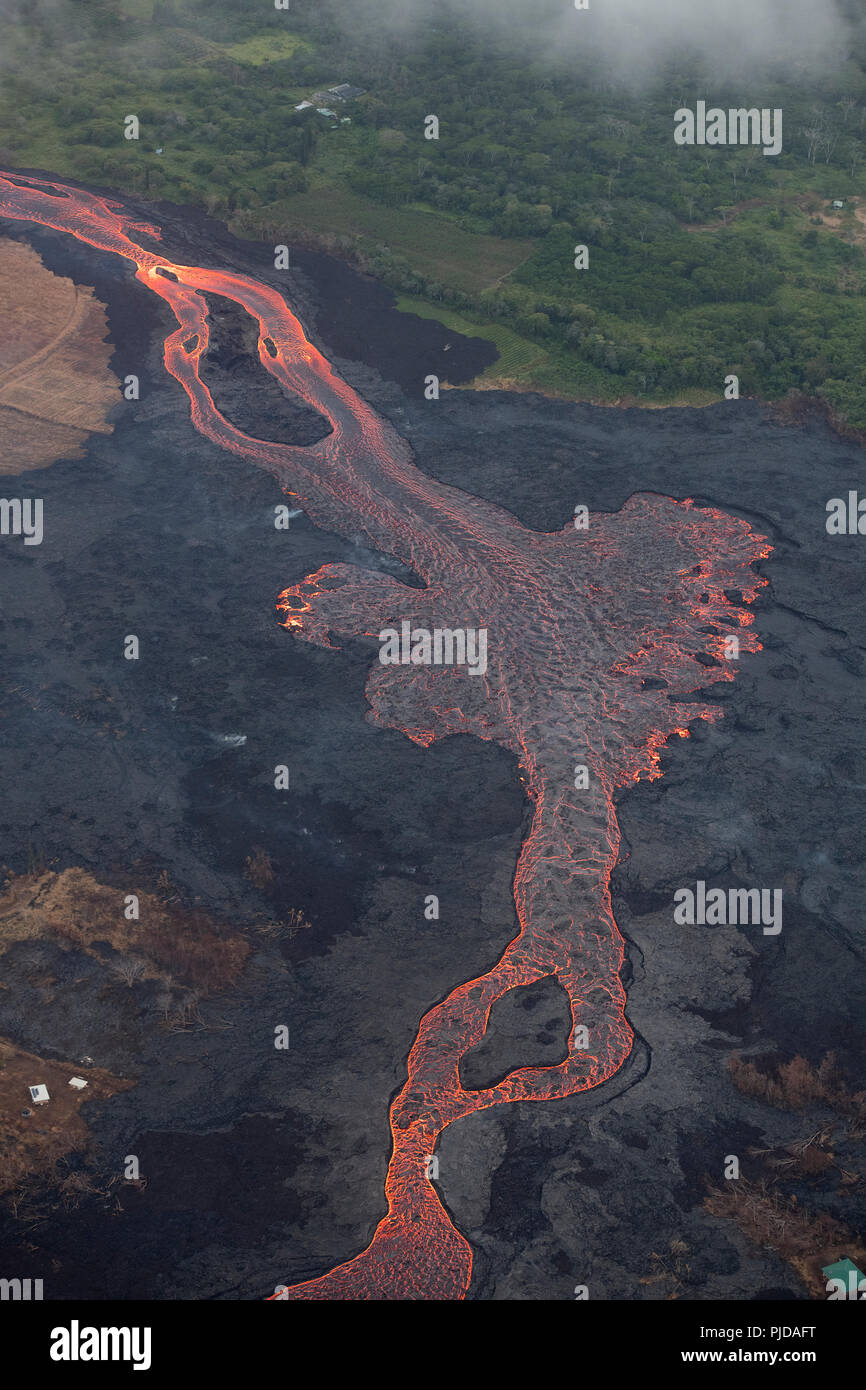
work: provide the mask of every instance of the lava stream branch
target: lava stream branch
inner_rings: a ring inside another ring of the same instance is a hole
[[[428,1174],[439,1136],[454,1121],[498,1103],[562,1099],[601,1084],[623,1066],[633,1042],[620,975],[625,951],[610,903],[610,877],[620,848],[614,794],[641,777],[658,777],[661,748],[673,733],[686,735],[691,721],[721,718],[721,706],[683,698],[736,675],[738,655],[760,650],[750,612],[725,597],[734,590],[751,605],[762,583],[752,567],[771,552],[766,540],[736,516],[655,495],[635,495],[615,514],[594,513],[587,531],[532,532],[506,510],[430,478],[415,466],[408,444],[335,374],[276,289],[237,273],[174,264],[136,244],[135,235],[159,240],[159,229],[131,220],[117,202],[41,180],[0,175],[0,216],[49,226],[134,262],[138,280],[169,303],[179,326],[165,340],[165,365],[188,395],[193,425],[212,442],[272,472],[318,526],[368,543],[404,561],[427,586],[419,589],[350,565],[330,565],[285,590],[277,602],[278,619],[293,636],[328,647],[406,624],[410,633],[462,629],[486,632],[488,658],[483,672],[407,658],[391,666],[374,661],[367,684],[370,721],[402,732],[422,746],[461,732],[494,742],[515,755],[532,809],[531,827],[519,855],[512,887],[519,929],[489,972],[456,986],[423,1016],[407,1061],[406,1082],[390,1107],[392,1150],[385,1177],[386,1212],[366,1249],[343,1265],[287,1291],[296,1299],[460,1299],[469,1287],[473,1259],[469,1245],[454,1227]],[[223,418],[198,373],[208,348],[208,293],[233,299],[260,322],[259,359],[274,378],[330,421],[331,434],[307,449],[248,438]],[[521,1067],[483,1091],[463,1088],[460,1061],[484,1037],[493,1004],[511,989],[553,976],[568,994],[572,1018],[566,1059],[551,1067]]]

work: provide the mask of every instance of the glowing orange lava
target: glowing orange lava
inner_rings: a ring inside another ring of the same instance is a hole
[[[300,638],[330,647],[334,636],[374,635],[407,619],[417,628],[488,628],[488,670],[474,678],[465,669],[375,665],[366,687],[374,723],[401,730],[420,745],[462,731],[496,742],[516,754],[534,816],[516,868],[513,892],[521,930],[490,972],[458,986],[423,1017],[407,1063],[407,1082],[391,1106],[392,1151],[385,1184],[388,1209],[367,1249],[344,1265],[288,1291],[297,1299],[460,1299],[466,1294],[473,1265],[470,1246],[453,1226],[426,1174],[440,1134],[456,1119],[507,1101],[554,1100],[600,1085],[621,1067],[633,1045],[620,978],[624,947],[611,911],[609,883],[620,845],[613,794],[641,776],[658,777],[660,749],[673,733],[687,736],[690,721],[721,717],[719,706],[677,702],[668,692],[684,695],[735,675],[736,663],[725,658],[725,638],[736,632],[742,652],[760,650],[749,613],[728,603],[724,590],[736,590],[750,603],[763,582],[750,567],[771,549],[742,519],[656,495],[636,495],[616,514],[594,514],[588,531],[532,532],[501,508],[429,478],[415,467],[407,443],[332,371],[277,291],[243,275],[174,264],[137,246],[133,233],[159,238],[158,229],[129,222],[119,204],[72,188],[0,175],[0,216],[42,223],[135,262],[137,278],[169,303],[180,327],[165,340],[165,364],[188,393],[194,425],[209,439],[273,472],[316,524],[396,556],[427,585],[419,589],[350,565],[329,565],[280,596],[283,625]],[[231,298],[260,322],[260,362],[279,382],[329,419],[332,433],[311,448],[287,446],[250,439],[222,418],[197,372],[208,345],[207,305],[200,290]],[[556,1066],[518,1068],[492,1089],[466,1091],[459,1081],[459,1061],[484,1035],[491,1007],[508,990],[554,975],[571,999],[572,1024],[566,1060]],[[575,767],[589,768],[589,789],[579,790]],[[578,1047],[576,1029],[588,1029],[589,1046]]]

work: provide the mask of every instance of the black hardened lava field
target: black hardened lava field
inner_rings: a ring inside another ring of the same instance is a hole
[[[866,1298],[866,1056],[861,832],[864,788],[866,203],[860,168],[866,116],[866,31],[854,6],[734,2],[724,21],[681,4],[472,3],[246,4],[233,0],[9,0],[10,62],[0,95],[0,419],[4,497],[0,499],[0,1302],[38,1304],[42,1364],[113,1361],[144,1371],[257,1366],[255,1339],[282,1336],[280,1302],[569,1302],[606,1337],[636,1318],[632,1363],[832,1364],[844,1351],[845,1316],[817,1306]],[[183,1323],[188,1302],[249,1305],[207,1325],[212,1351],[195,1350]]]

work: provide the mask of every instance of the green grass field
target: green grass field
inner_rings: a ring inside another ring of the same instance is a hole
[[[788,138],[780,161],[755,159],[751,151],[719,151],[707,158],[672,147],[667,93],[596,89],[592,72],[536,71],[515,91],[515,54],[494,52],[448,22],[435,37],[415,35],[404,49],[389,36],[385,18],[368,18],[357,41],[301,2],[285,13],[235,0],[40,0],[14,28],[0,96],[1,163],[50,170],[142,198],[200,205],[244,238],[313,244],[350,259],[401,295],[400,307],[496,344],[500,359],[474,383],[481,388],[502,384],[580,399],[657,405],[720,400],[727,373],[739,375],[742,394],[776,401],[797,390],[822,397],[856,428],[866,429],[866,26],[856,64],[823,87],[781,86]],[[351,79],[366,95],[338,111],[346,125],[294,111],[301,98]],[[435,93],[443,123],[441,141],[427,145],[420,130]],[[572,248],[581,240],[592,246],[592,270],[583,283],[574,273]],[[127,112],[140,116],[140,141],[123,139]]]
[[[400,311],[435,320],[463,336],[482,338],[494,343],[499,353],[498,360],[461,389],[511,389],[527,391],[535,390],[574,399],[602,401],[616,397],[622,386],[615,376],[578,359],[575,355],[545,346],[519,334],[505,325],[480,319],[474,320],[441,304],[435,304],[416,296],[403,294],[397,297],[396,306]],[[704,404],[713,398],[709,392],[695,391],[693,400],[678,399],[677,403]]]
[[[399,295],[395,306],[402,312],[411,313],[423,318],[434,319],[455,332],[468,337],[480,337],[494,343],[500,355],[498,361],[476,378],[472,385],[477,386],[508,378],[527,388],[543,377],[549,364],[550,355],[543,346],[522,337],[506,326],[483,321],[473,322],[464,315],[412,295]]]
[[[221,54],[245,65],[259,66],[267,62],[283,61],[303,50],[309,50],[310,46],[298,36],[287,33],[286,34],[255,37],[227,45],[213,45]]]
[[[472,294],[497,284],[525,260],[533,248],[533,242],[472,234],[450,219],[416,209],[388,208],[349,190],[322,186],[295,195],[260,211],[272,224],[277,216],[285,220],[287,234],[307,231],[359,237],[364,242],[385,244],[426,277]]]
[[[602,403],[622,400],[622,382],[613,374],[594,367],[571,354],[547,347],[522,336],[505,325],[479,319],[475,321],[458,312],[415,296],[405,294],[397,296],[396,305],[399,311],[436,320],[463,336],[483,338],[494,343],[500,355],[497,361],[468,383],[454,389],[510,389],[560,395],[566,398]],[[643,407],[703,406],[718,400],[718,394],[701,388],[694,388],[640,403]]]

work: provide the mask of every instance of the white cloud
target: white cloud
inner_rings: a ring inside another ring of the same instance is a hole
[[[434,17],[440,21],[450,13],[460,19],[470,18],[492,34],[513,31],[518,38],[529,34],[534,41],[542,40],[550,54],[561,58],[576,49],[598,49],[613,69],[627,75],[651,74],[665,61],[689,49],[697,50],[720,76],[769,64],[791,72],[825,68],[841,61],[846,54],[851,33],[840,11],[840,0],[590,0],[589,11],[576,11],[573,0],[347,0],[330,6],[335,19],[351,27],[368,28],[371,10],[397,34],[422,27]]]

